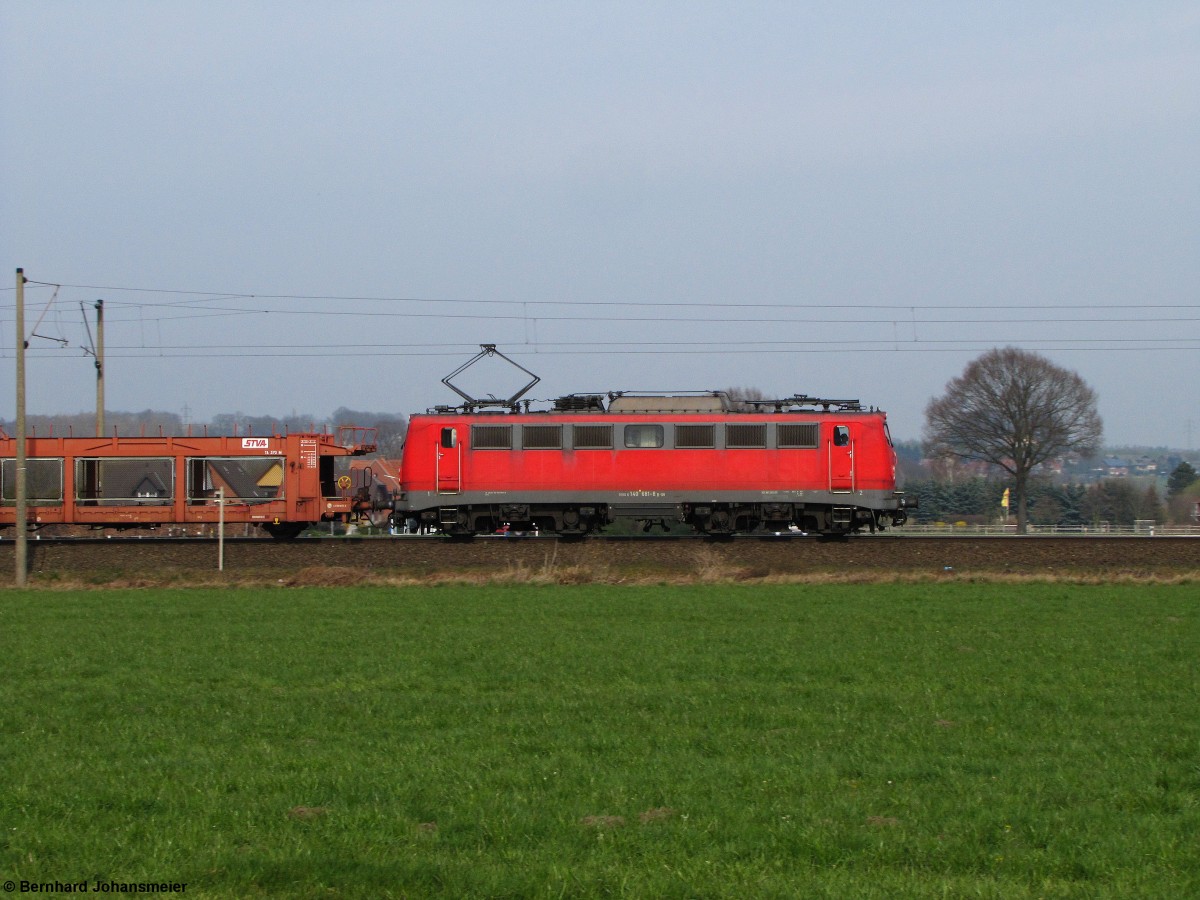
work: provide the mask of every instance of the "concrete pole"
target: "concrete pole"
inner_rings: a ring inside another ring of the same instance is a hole
[[[98,299],[95,304],[97,319],[97,336],[96,359],[95,363],[97,374],[96,436],[99,438],[104,436],[105,397],[104,392],[104,334],[103,311],[103,299]]]
[[[24,285],[26,281],[22,268],[16,268],[16,434],[15,485],[15,583],[18,588],[26,586],[28,569],[26,456],[25,363]]]
[[[217,500],[219,508],[218,513],[218,570],[223,572],[224,566],[224,535],[225,513],[225,490],[223,485],[217,489]]]

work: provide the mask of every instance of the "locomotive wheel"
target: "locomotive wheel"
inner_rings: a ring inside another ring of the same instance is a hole
[[[593,522],[589,519],[585,520],[581,516],[578,509],[568,508],[561,513],[561,527],[557,530],[560,536],[567,539],[581,539],[593,530]]]
[[[442,530],[444,534],[452,540],[459,541],[469,540],[475,537],[476,532],[471,526],[465,516],[459,518],[459,521],[455,523],[443,523]]]
[[[705,530],[708,534],[717,535],[728,535],[733,533],[734,529],[734,523],[729,513],[723,510],[717,510],[712,513],[705,524]]]

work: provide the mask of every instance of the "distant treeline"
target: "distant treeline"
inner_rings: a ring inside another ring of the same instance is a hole
[[[1167,521],[1167,511],[1156,485],[1140,479],[1104,479],[1090,484],[1042,482],[1031,485],[1029,500],[1029,522],[1034,525],[1093,526],[1106,523],[1114,527],[1132,528],[1137,520]],[[954,481],[931,479],[907,479],[903,488],[906,494],[919,497],[919,508],[910,515],[911,520],[922,523],[966,521],[983,524],[1001,521],[1004,513],[1001,503],[1006,485],[1005,481],[976,477]]]

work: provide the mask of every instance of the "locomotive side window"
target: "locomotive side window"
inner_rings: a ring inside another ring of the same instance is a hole
[[[675,429],[675,442],[674,446],[678,449],[712,449],[715,445],[715,425],[709,424],[676,424]]]
[[[472,425],[471,438],[472,447],[477,450],[485,450],[492,449],[507,450],[512,448],[512,426],[506,425]]]
[[[440,443],[443,448],[452,448],[456,446],[457,440],[456,429],[449,427],[445,427],[441,429],[441,436]]]
[[[850,441],[850,435],[848,426],[835,426],[834,431],[834,438],[833,440],[834,446],[841,447],[848,446]]]
[[[660,425],[636,424],[629,424],[624,427],[624,447],[629,448],[660,448],[664,446],[664,427]]]
[[[562,427],[558,425],[523,425],[522,430],[522,449],[562,449]]]
[[[766,448],[766,423],[752,424],[726,424],[726,447],[736,449]]]
[[[818,447],[818,423],[788,423],[777,425],[777,440],[779,448],[796,449],[814,449]]]
[[[573,425],[573,448],[578,449],[611,449],[613,445],[613,428],[612,424],[596,425]]]

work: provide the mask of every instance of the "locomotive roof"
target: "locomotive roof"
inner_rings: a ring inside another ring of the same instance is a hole
[[[833,411],[858,412],[864,410],[858,399],[829,399],[798,395],[776,399],[748,399],[733,397],[724,391],[656,393],[615,391],[606,394],[592,393],[576,393],[555,398],[550,409],[532,409],[530,399],[519,402],[495,401],[476,401],[456,406],[435,406],[427,411],[433,414],[457,414],[487,411],[495,413],[603,413],[640,414],[702,414],[709,413],[738,414]]]

